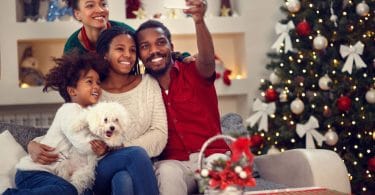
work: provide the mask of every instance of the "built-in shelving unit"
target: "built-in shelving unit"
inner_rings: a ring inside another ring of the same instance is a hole
[[[38,59],[40,66],[40,71],[45,75],[54,64],[51,60],[52,56],[56,57],[61,56],[66,38],[71,35],[74,31],[81,27],[81,24],[73,19],[65,21],[43,22],[20,22],[16,20],[16,1],[10,1],[8,0],[3,2],[0,14],[0,19],[2,26],[0,42],[1,53],[0,74],[0,89],[3,93],[0,97],[0,105],[44,104],[53,103],[59,103],[63,101],[56,92],[42,93],[42,87],[37,87],[21,88],[19,81],[19,66],[24,49],[31,46],[33,49],[33,56]],[[230,86],[224,85],[219,79],[216,83],[217,91],[219,96],[234,95],[245,95],[248,93],[247,86],[248,64],[245,56],[247,31],[246,18],[239,14],[235,17],[210,17],[206,18],[206,22],[211,33],[212,33],[216,52],[224,62],[227,68],[232,70],[232,83]],[[161,19],[170,29],[175,47],[175,51],[187,51],[193,54],[196,53],[195,31],[193,22],[191,18],[178,18],[176,19]],[[110,19],[114,20],[123,21],[136,28],[146,20],[136,19],[125,19],[125,6],[123,1],[115,0],[109,0]],[[235,3],[246,4],[247,1],[239,1]]]

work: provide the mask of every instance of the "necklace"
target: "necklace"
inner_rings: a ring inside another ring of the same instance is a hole
[[[87,50],[95,52],[95,47],[93,46],[92,45],[89,39],[88,38],[85,27],[83,26],[82,25],[81,31],[82,41],[86,49],[89,49]],[[111,27],[110,23],[108,21],[107,25],[107,29]]]

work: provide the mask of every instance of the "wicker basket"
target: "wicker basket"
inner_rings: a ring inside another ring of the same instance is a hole
[[[203,167],[208,165],[204,163],[204,153],[207,147],[213,142],[221,139],[229,141],[229,143],[233,143],[237,140],[236,139],[230,136],[226,135],[217,135],[210,138],[203,144],[200,152],[198,158],[198,166],[199,174],[198,178],[199,178],[198,182],[199,182],[201,188],[200,189],[201,193],[204,189],[204,194],[209,195],[225,195],[229,194],[234,195],[239,195],[243,194],[243,192],[242,187],[238,187],[236,184],[225,187],[225,189],[214,189],[203,183],[206,182],[210,181],[209,174],[208,176],[210,169],[209,171],[207,167]],[[231,174],[238,174],[233,172],[235,170],[231,170]],[[252,176],[245,176],[247,177],[252,178]],[[227,170],[226,168],[221,171]],[[204,174],[203,171],[207,171]],[[238,175],[240,175],[239,172]],[[213,161],[212,159],[211,162]]]
[[[230,136],[226,135],[217,135],[210,138],[202,145],[198,158],[198,169],[201,170],[202,170],[204,162],[204,152],[209,145],[213,142],[221,139],[228,140],[231,142],[234,142],[236,139]]]

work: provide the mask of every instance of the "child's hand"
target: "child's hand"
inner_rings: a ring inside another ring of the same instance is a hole
[[[104,141],[100,140],[92,140],[91,142],[90,140],[91,147],[94,153],[98,156],[102,156],[107,153],[109,148],[108,147],[105,143]]]
[[[52,163],[57,161],[58,157],[59,157],[58,154],[54,153],[55,148],[53,148],[47,145],[41,144],[37,142],[33,141],[32,141],[28,143],[27,149],[28,151],[32,160],[37,163],[43,164],[44,165],[48,165]]]

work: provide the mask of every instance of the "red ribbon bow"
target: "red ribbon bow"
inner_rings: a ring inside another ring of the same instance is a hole
[[[252,145],[251,139],[250,138],[240,137],[242,138],[237,138],[236,141],[231,144],[232,155],[231,158],[232,162],[237,162],[244,154],[246,158],[247,158],[251,165],[253,161],[253,155],[250,150],[250,148]]]

